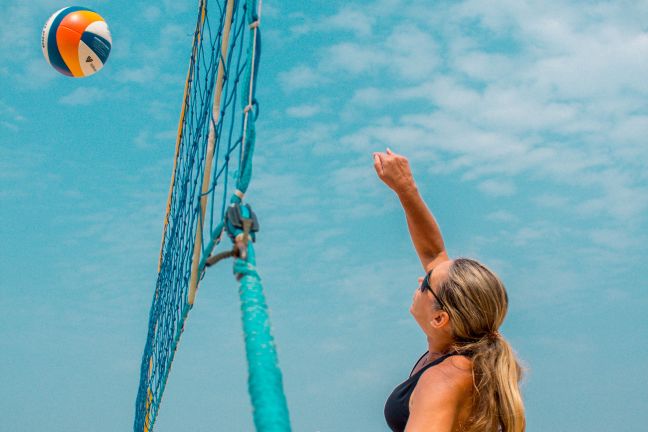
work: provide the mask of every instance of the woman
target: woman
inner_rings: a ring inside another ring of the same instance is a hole
[[[415,365],[408,379],[395,388],[385,404],[385,417],[390,428],[396,432],[452,432],[456,431],[521,432],[525,430],[524,407],[519,387],[522,371],[513,351],[498,330],[505,317],[508,305],[508,297],[503,284],[495,274],[479,262],[463,258],[452,260],[447,255],[439,227],[418,192],[407,159],[387,149],[386,153],[374,153],[374,166],[380,179],[397,194],[404,209],[411,237],[426,274],[419,279],[419,288],[415,291],[410,311],[427,338],[428,350]]]

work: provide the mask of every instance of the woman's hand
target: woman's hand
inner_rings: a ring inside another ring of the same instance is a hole
[[[377,152],[373,154],[374,160],[374,167],[379,178],[389,187],[399,195],[405,192],[416,189],[416,185],[408,161],[406,157],[393,153],[388,147],[385,153]]]
[[[439,226],[418,191],[407,158],[394,153],[388,148],[385,153],[377,152],[373,154],[374,160],[374,166],[378,176],[387,186],[396,192],[405,212],[409,231],[415,248],[424,269],[428,272],[441,262],[448,260],[448,258]]]

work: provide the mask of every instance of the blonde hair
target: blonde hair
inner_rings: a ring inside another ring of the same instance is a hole
[[[458,353],[472,357],[474,389],[472,410],[468,422],[463,430],[467,431],[508,432],[525,432],[525,412],[519,385],[522,375],[522,368],[508,342],[499,334],[498,329],[504,320],[508,307],[508,296],[503,284],[496,274],[477,261],[465,258],[458,258],[450,266],[447,280],[440,285],[438,296],[443,303],[452,323],[455,341],[454,348]]]

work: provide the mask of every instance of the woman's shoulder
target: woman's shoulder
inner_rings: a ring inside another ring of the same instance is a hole
[[[424,371],[419,380],[418,386],[424,391],[428,389],[435,392],[446,391],[446,392],[462,394],[472,389],[473,385],[472,360],[469,357],[460,355],[453,355],[446,358],[442,361]]]
[[[410,414],[418,424],[453,424],[457,418],[463,422],[469,415],[473,388],[472,361],[469,357],[457,356],[451,356],[424,371],[414,390],[410,399]]]

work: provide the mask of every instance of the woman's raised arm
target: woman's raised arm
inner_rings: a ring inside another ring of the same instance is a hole
[[[412,174],[408,160],[404,156],[393,153],[389,148],[385,153],[378,152],[374,153],[374,167],[380,179],[397,194],[404,209],[411,238],[422,265],[426,272],[432,269],[441,262],[449,259],[445,247],[440,229],[434,217],[420,195]]]

